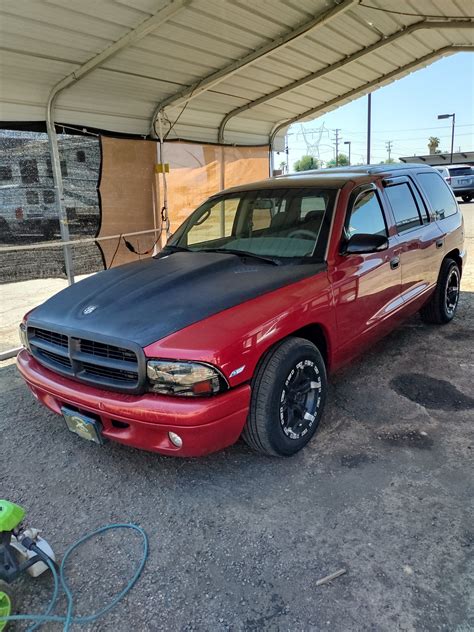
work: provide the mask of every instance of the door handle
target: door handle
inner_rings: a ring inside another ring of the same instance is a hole
[[[443,246],[444,242],[444,240],[442,239],[438,239],[436,242],[436,248],[441,248]]]
[[[399,267],[400,263],[400,258],[398,257],[394,257],[390,262],[390,268],[392,269],[396,269]]]

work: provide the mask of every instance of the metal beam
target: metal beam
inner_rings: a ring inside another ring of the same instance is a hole
[[[422,65],[432,61],[437,58],[457,52],[474,52],[474,46],[465,45],[461,46],[450,45],[432,52],[416,60],[398,68],[378,78],[337,97],[320,105],[310,109],[290,119],[288,119],[275,125],[269,136],[270,146],[272,146],[276,135],[283,129],[301,120],[337,105],[343,101],[356,97],[371,90],[378,88],[382,83],[396,79],[401,75]]]
[[[329,73],[355,61],[362,57],[396,41],[402,37],[423,29],[428,29],[467,28],[472,29],[474,25],[473,21],[440,21],[432,22],[424,20],[409,26],[386,37],[381,38],[377,42],[354,53],[333,64],[327,66],[285,86],[246,104],[234,109],[223,118],[218,131],[218,142],[223,144],[225,128],[231,119],[252,108],[267,102],[284,94],[313,81]]]
[[[290,43],[306,35],[313,30],[324,25],[335,17],[350,9],[359,0],[343,0],[327,10],[272,41],[258,48],[242,58],[204,77],[190,86],[184,88],[160,102],[155,109],[151,121],[151,134],[156,137],[155,125],[159,112],[170,105],[177,106],[183,105],[249,65],[271,54]]]
[[[55,198],[60,226],[61,239],[65,242],[69,242],[69,229],[67,215],[64,202],[64,192],[57,135],[54,122],[54,108],[57,97],[62,91],[75,83],[120,51],[144,38],[186,6],[193,0],[171,0],[168,4],[104,50],[90,59],[57,83],[50,92],[46,108],[46,123],[50,148],[52,169],[55,193]],[[74,275],[72,262],[71,245],[64,245],[64,255],[67,279],[69,284],[74,283]]]

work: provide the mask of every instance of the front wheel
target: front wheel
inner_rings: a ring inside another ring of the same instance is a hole
[[[0,617],[6,617],[10,616],[13,612],[14,607],[13,592],[9,584],[5,582],[0,580]],[[0,632],[6,627],[7,623],[6,621],[0,621]]]
[[[445,324],[449,322],[453,319],[457,309],[460,292],[460,271],[458,265],[454,260],[447,258],[442,263],[435,290],[428,303],[420,310],[420,314],[423,320],[428,323],[439,324]]]
[[[466,195],[462,195],[462,200],[466,203],[471,202],[474,196],[471,194],[464,194]]]
[[[286,339],[270,351],[261,363],[254,378],[249,416],[242,436],[250,447],[264,454],[276,456],[291,456],[303,448],[310,440],[316,431],[322,415],[327,392],[327,380],[325,364],[317,347],[307,340],[295,337]]]

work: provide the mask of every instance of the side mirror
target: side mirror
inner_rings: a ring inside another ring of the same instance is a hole
[[[387,236],[372,234],[364,234],[360,233],[354,235],[343,245],[342,254],[365,254],[377,252],[387,249],[389,244]]]

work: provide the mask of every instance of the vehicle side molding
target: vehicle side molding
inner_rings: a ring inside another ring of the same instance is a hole
[[[341,254],[345,255],[356,254],[363,254],[372,253],[385,250],[388,248],[389,244],[387,236],[372,234],[366,234],[360,233],[354,235],[347,241],[343,244]]]

